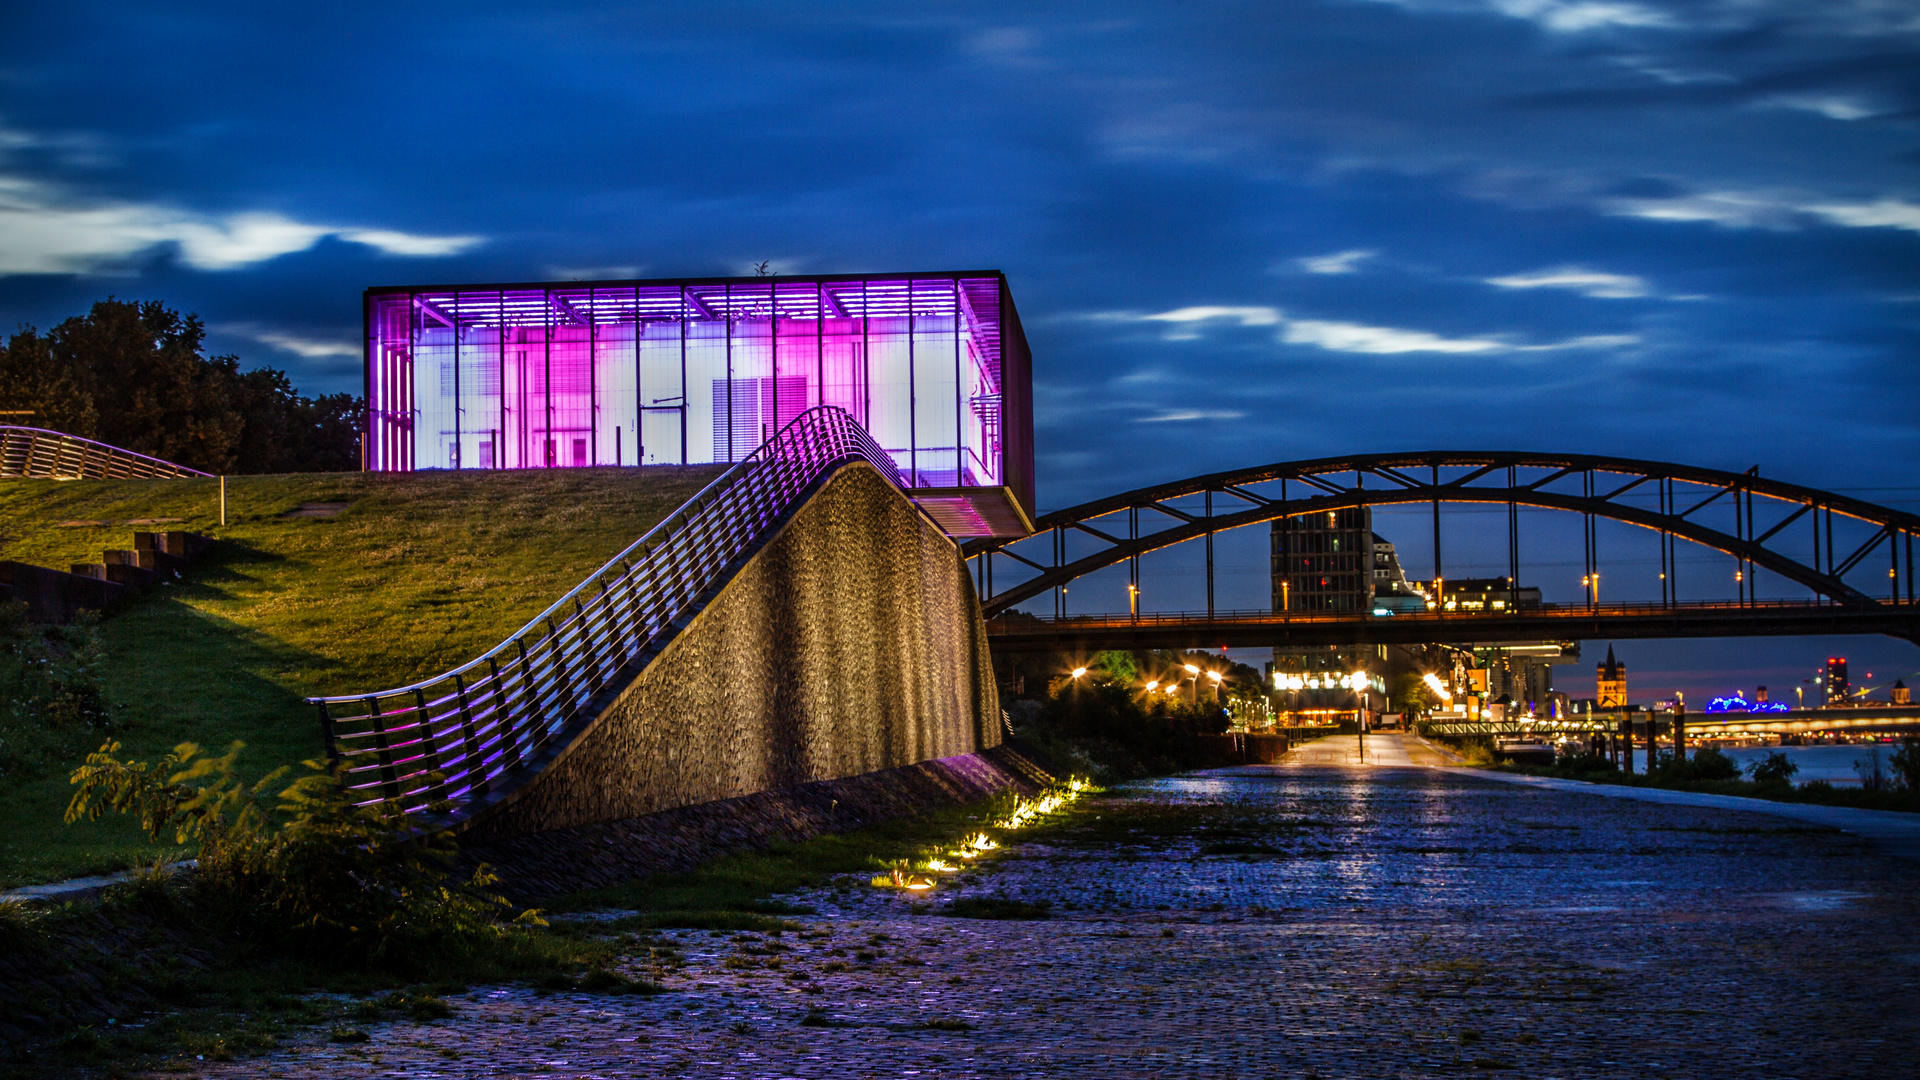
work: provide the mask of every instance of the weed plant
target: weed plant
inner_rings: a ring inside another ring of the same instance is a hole
[[[134,815],[149,838],[197,846],[198,865],[191,879],[190,902],[198,922],[230,928],[276,952],[414,975],[475,956],[518,928],[543,925],[536,910],[509,915],[507,900],[489,891],[496,879],[483,865],[464,881],[453,879],[454,846],[445,832],[419,833],[392,802],[355,805],[343,786],[339,767],[305,761],[306,773],[282,788],[271,806],[261,797],[284,780],[289,770],[278,769],[249,786],[238,778],[235,764],[243,744],[236,742],[223,757],[210,757],[192,743],[182,744],[156,763],[122,761],[117,743],[107,743],[75,771],[67,821],[96,820],[109,813]]]
[[[20,602],[0,603],[0,781],[14,786],[39,776],[78,757],[112,729],[113,711],[105,687],[105,651],[97,614],[88,613],[71,625],[38,625],[27,622],[28,606]]]

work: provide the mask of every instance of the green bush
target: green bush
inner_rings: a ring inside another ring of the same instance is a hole
[[[1616,772],[1617,767],[1608,756],[1588,750],[1570,755],[1557,762],[1557,767],[1571,773],[1582,775]]]
[[[1706,781],[1735,780],[1740,779],[1741,771],[1737,763],[1715,747],[1703,747],[1695,752],[1688,762],[1693,779]]]
[[[1192,766],[1192,735],[1223,733],[1231,725],[1227,713],[1208,702],[1169,701],[1164,697],[1146,697],[1122,682],[1090,677],[1062,682],[1045,702],[1015,702],[1020,718],[1018,736],[1064,769],[1089,771],[1099,781],[1172,773]]]
[[[1773,751],[1760,761],[1754,762],[1747,767],[1748,776],[1756,783],[1775,785],[1791,784],[1791,777],[1798,772],[1798,766],[1787,754]]]
[[[419,834],[398,807],[384,802],[356,806],[342,786],[337,768],[308,760],[307,773],[283,787],[271,808],[261,798],[289,772],[284,767],[249,787],[235,777],[235,761],[243,745],[236,741],[223,757],[210,757],[186,742],[154,764],[117,760],[118,743],[107,743],[71,776],[78,789],[66,813],[67,821],[96,820],[110,812],[136,814],[150,839],[198,844],[198,866],[190,886],[196,911],[293,952],[330,962],[413,972],[472,956],[517,926],[542,925],[537,912],[525,911],[509,921],[507,900],[489,891],[496,879],[484,865],[462,882],[453,875],[454,846],[444,833]]]

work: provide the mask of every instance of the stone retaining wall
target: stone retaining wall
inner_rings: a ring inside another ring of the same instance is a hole
[[[1008,745],[856,776],[673,809],[626,820],[560,829],[536,835],[462,847],[462,860],[470,866],[484,862],[500,871],[502,891],[522,904],[577,890],[617,885],[648,874],[683,871],[711,858],[781,842],[795,842],[982,800],[1009,790],[1030,794],[1054,780],[1042,763]]]
[[[957,547],[871,466],[854,462],[832,473],[658,656],[527,781],[461,827],[462,845],[481,845],[774,791],[974,753],[1000,743],[1000,713],[980,607]]]

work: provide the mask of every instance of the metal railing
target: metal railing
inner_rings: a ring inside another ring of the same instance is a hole
[[[0,478],[71,479],[172,479],[210,476],[210,474],[103,443],[55,431],[22,426],[0,425]]]
[[[347,788],[366,801],[389,799],[411,814],[448,801],[458,819],[517,769],[533,767],[623,669],[642,666],[677,634],[723,581],[815,481],[844,462],[864,459],[897,486],[901,480],[894,462],[843,409],[821,406],[802,414],[526,625],[484,655],[430,680],[370,693],[307,699],[318,707],[328,753],[343,764]]]
[[[1815,596],[1803,599],[1788,598],[1711,601],[1669,601],[1545,604],[1523,607],[1421,611],[1385,616],[1362,612],[1278,612],[1268,609],[1230,609],[1125,613],[1091,613],[1060,616],[1019,612],[998,615],[987,621],[992,634],[1019,634],[1027,627],[1036,632],[1050,632],[1060,627],[1153,626],[1195,626],[1241,622],[1285,624],[1309,623],[1442,622],[1447,624],[1516,617],[1537,617],[1583,619],[1593,616],[1638,615],[1723,611],[1791,611],[1839,607],[1831,597]],[[1908,607],[1899,600],[1881,602],[1882,606],[1898,611]]]

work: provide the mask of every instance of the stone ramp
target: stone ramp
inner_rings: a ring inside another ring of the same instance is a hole
[[[579,730],[554,739],[550,753],[524,767],[515,784],[475,801],[457,828],[464,846],[626,820],[658,812],[879,772],[985,750],[1001,743],[1000,712],[980,609],[958,549],[888,479],[862,461],[837,467],[639,670],[615,679],[583,713]]]

